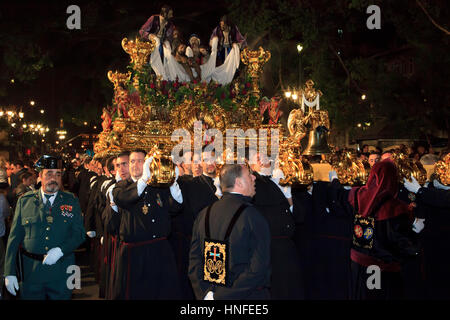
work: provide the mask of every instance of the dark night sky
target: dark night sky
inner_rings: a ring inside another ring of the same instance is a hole
[[[122,1],[111,0],[91,1],[58,1],[21,1],[1,2],[0,7],[0,37],[11,36],[27,39],[33,38],[49,55],[54,67],[42,70],[37,79],[25,84],[15,80],[14,86],[9,83],[14,74],[2,72],[0,81],[7,83],[8,88],[6,97],[0,97],[0,105],[25,105],[25,114],[43,118],[28,105],[31,98],[37,102],[35,109],[46,108],[45,121],[53,127],[58,124],[63,108],[72,112],[72,117],[83,118],[79,113],[79,105],[86,103],[98,107],[98,116],[103,106],[110,103],[112,96],[112,87],[106,76],[107,71],[111,69],[125,72],[128,62],[128,56],[121,47],[122,37],[134,37],[139,29],[152,14],[157,14],[163,4],[170,4],[174,10],[174,23],[181,31],[184,38],[188,38],[190,34],[197,33],[203,41],[207,41],[212,30],[226,10],[220,6],[220,2],[202,1]],[[65,9],[72,4],[77,4],[81,9],[81,30],[67,30],[66,21],[69,16]],[[5,70],[3,59],[0,59],[1,69]],[[91,123],[100,127],[100,117],[97,123]]]

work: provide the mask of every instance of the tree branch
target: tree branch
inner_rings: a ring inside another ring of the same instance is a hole
[[[346,73],[349,80],[349,84],[353,84],[360,93],[363,93],[363,91],[358,85],[352,78],[348,69],[345,65],[339,54],[338,55],[336,51],[334,48],[331,43],[329,43],[329,47],[331,50],[337,57],[341,65]]]
[[[443,27],[436,23],[434,20],[426,10],[425,8],[419,0],[416,0],[416,2],[421,9],[422,9],[429,19],[433,24],[434,25],[439,29],[445,33],[445,34],[450,35],[450,32]]]

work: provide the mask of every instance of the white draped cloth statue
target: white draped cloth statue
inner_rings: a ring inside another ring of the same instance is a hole
[[[200,66],[201,72],[201,80],[204,81],[209,82],[213,80],[223,85],[227,84],[231,82],[238,67],[240,62],[240,50],[238,44],[234,44],[232,49],[227,56],[224,63],[216,68],[218,38],[214,37],[211,41],[211,53],[207,62]],[[163,46],[164,54],[164,61],[161,61],[159,50],[154,50],[150,57],[150,64],[157,76],[161,76],[163,80],[174,81],[178,78],[179,82],[189,82],[190,78],[183,68],[181,64],[179,64],[171,53],[170,45],[166,42]],[[155,37],[157,48],[159,45],[159,39]],[[194,69],[191,69],[195,78],[197,75]]]

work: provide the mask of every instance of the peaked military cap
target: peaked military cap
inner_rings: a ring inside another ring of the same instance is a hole
[[[34,165],[37,170],[40,171],[44,169],[63,169],[64,167],[63,168],[64,163],[62,158],[58,156],[47,155],[43,155]]]

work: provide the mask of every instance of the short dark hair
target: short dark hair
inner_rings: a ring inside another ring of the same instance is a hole
[[[376,151],[373,151],[369,152],[368,156],[369,154],[369,156],[374,154],[380,156],[381,156],[380,152]]]
[[[112,156],[106,159],[106,166],[108,170],[109,171],[110,171],[114,170],[114,166],[113,162],[116,157]]]
[[[124,157],[125,156],[129,157],[130,153],[130,151],[123,151],[119,153],[116,157],[116,159],[120,157]]]
[[[225,164],[222,168],[220,172],[220,186],[222,191],[225,192],[235,187],[236,179],[242,176],[243,169],[244,165],[238,164]]]
[[[130,154],[133,153],[143,153],[145,157],[147,154],[147,152],[145,150],[141,149],[135,149],[131,151]]]
[[[24,166],[24,164],[22,160],[16,160],[11,163],[15,166],[25,167]]]

